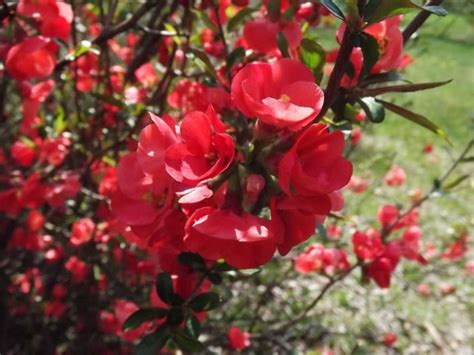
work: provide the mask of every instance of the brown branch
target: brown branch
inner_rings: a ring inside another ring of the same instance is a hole
[[[325,98],[323,107],[317,118],[319,121],[327,112],[336,99],[339,92],[340,86],[341,81],[346,71],[347,66],[350,61],[350,56],[352,52],[353,46],[351,41],[352,33],[350,26],[346,26],[341,44],[338,55],[325,92]]]
[[[99,45],[105,43],[110,39],[121,33],[125,32],[130,29],[134,27],[141,18],[151,9],[161,3],[161,0],[150,1],[145,2],[130,18],[113,27],[109,29],[104,29],[91,43],[94,45]],[[61,71],[64,67],[78,59],[81,56],[76,56],[72,58],[66,58],[58,62],[55,67],[55,72]]]
[[[407,26],[403,32],[403,36],[404,44],[405,45],[416,31],[422,26],[429,17],[431,14],[430,12],[426,10],[421,10],[417,15]],[[442,0],[430,0],[424,5],[429,6],[435,6],[439,5],[444,1]]]

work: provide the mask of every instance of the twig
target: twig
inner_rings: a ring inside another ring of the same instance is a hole
[[[405,45],[416,31],[422,26],[429,17],[431,14],[430,12],[426,10],[421,10],[417,15],[407,26],[403,32],[403,36],[404,44]],[[435,6],[439,5],[444,1],[442,0],[431,0],[426,3],[426,6]]]

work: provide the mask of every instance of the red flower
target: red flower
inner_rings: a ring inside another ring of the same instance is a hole
[[[90,270],[88,265],[77,257],[76,256],[72,256],[66,261],[65,265],[65,269],[71,272],[72,278],[74,282],[78,283],[82,282],[86,279],[88,275]]]
[[[358,258],[365,260],[372,260],[383,253],[385,249],[385,247],[380,237],[380,235],[375,229],[370,229],[365,233],[357,231],[352,235],[352,240],[354,251]]]
[[[32,17],[39,20],[41,22],[40,29],[42,35],[49,37],[58,37],[66,41],[68,40],[73,18],[72,6],[63,1],[49,0],[20,0],[16,9],[17,13],[26,17]]]
[[[6,68],[9,74],[16,80],[28,80],[45,78],[54,72],[57,45],[45,37],[38,36],[25,39],[24,41],[12,47],[7,54],[6,63]]]
[[[425,258],[420,254],[420,241],[422,234],[421,229],[417,226],[409,226],[402,236],[401,243],[402,254],[406,259],[418,261],[421,264],[426,264],[427,262]]]
[[[223,258],[227,263],[236,268],[256,268],[268,262],[272,257],[276,248],[276,241],[268,221],[246,213],[239,215],[229,210],[216,210],[210,207],[204,207],[194,212],[189,218],[185,226],[185,232],[184,243],[189,250],[199,254],[205,258],[211,260],[217,260]]]
[[[331,198],[327,195],[321,195],[308,198],[301,197],[297,198],[288,197],[278,200],[274,198],[271,202],[272,221],[275,225],[275,230],[278,234],[279,243],[278,248],[280,254],[285,255],[295,246],[303,242],[309,238],[314,234],[319,216],[328,214],[331,209]]]
[[[307,247],[305,251],[296,258],[295,263],[295,270],[301,273],[318,272],[323,272],[330,275],[339,271],[343,271],[349,269],[350,265],[347,259],[347,253],[342,250],[331,248],[326,248],[320,244],[314,244]]]
[[[202,181],[215,177],[227,169],[233,161],[235,152],[233,140],[231,136],[225,133],[225,126],[217,117],[211,105],[206,113],[198,112],[193,112],[185,116],[180,127],[180,134],[183,142],[172,145],[168,148],[165,156],[166,170],[173,179],[179,182],[189,185],[196,185]]]
[[[394,344],[397,340],[397,336],[395,333],[389,332],[390,333],[385,333],[383,337],[383,342],[385,346],[390,347],[394,345]]]
[[[270,54],[278,49],[277,44],[277,36],[278,32],[282,32],[288,42],[288,46],[290,50],[296,49],[300,44],[302,37],[301,26],[296,22],[280,24],[264,19],[257,19],[255,20],[246,22],[243,29],[243,36],[246,46],[251,49],[264,54]]]
[[[399,209],[394,205],[383,205],[378,211],[378,212],[377,216],[380,223],[385,227],[387,227],[391,225],[396,221],[399,216]]]
[[[323,105],[324,97],[322,90],[315,83],[314,78],[309,68],[295,60],[285,58],[273,63],[250,63],[237,73],[232,83],[231,97],[234,104],[245,116],[256,118],[269,125],[278,128],[287,128],[295,132],[310,123],[319,113]]]
[[[36,157],[36,150],[34,145],[27,144],[20,141],[16,141],[11,147],[11,155],[15,162],[21,166],[27,167],[32,165]]]
[[[395,242],[391,242],[386,245],[386,248],[383,254],[376,258],[373,262],[368,265],[366,270],[367,276],[375,281],[379,287],[384,288],[390,287],[391,275],[394,271],[400,260],[401,252],[400,248],[399,243]]]
[[[394,17],[372,25],[365,28],[364,31],[375,38],[379,45],[380,56],[377,62],[373,67],[372,72],[389,71],[398,68],[401,64],[403,49],[403,37],[399,27],[400,18]]]
[[[389,186],[399,186],[403,184],[404,183],[406,179],[406,175],[405,170],[400,167],[397,165],[392,165],[390,169],[384,178],[384,182]]]
[[[95,223],[89,218],[82,218],[73,224],[72,229],[72,233],[70,239],[71,244],[74,246],[78,246],[83,244],[89,241],[92,237],[95,227]]]
[[[309,127],[298,139],[289,152],[287,152],[280,162],[278,169],[278,175],[280,186],[284,192],[290,195],[312,196],[331,193],[344,187],[349,181],[352,174],[352,164],[343,158],[344,140],[342,132],[338,131],[328,133],[327,126],[320,124],[316,124]]]
[[[242,350],[250,346],[250,335],[248,332],[244,332],[239,328],[235,326],[231,326],[228,331],[227,336],[229,343],[230,348],[234,349],[235,350]]]

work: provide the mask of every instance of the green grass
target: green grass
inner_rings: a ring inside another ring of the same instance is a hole
[[[471,20],[458,15],[452,15],[445,17],[431,17],[420,30],[416,39],[412,39],[406,49],[415,61],[402,73],[404,78],[414,83],[453,80],[449,85],[422,92],[386,95],[385,99],[425,116],[444,130],[452,143],[452,148],[441,138],[429,131],[399,116],[388,112],[385,120],[382,124],[371,124],[366,131],[356,152],[351,158],[354,163],[356,175],[363,176],[369,180],[372,190],[371,196],[348,195],[346,213],[351,216],[362,214],[365,221],[371,223],[375,218],[375,212],[382,203],[398,203],[404,206],[409,204],[408,191],[419,188],[426,192],[431,188],[434,180],[446,171],[470,139],[474,138],[474,27]],[[451,237],[446,232],[450,227],[459,226],[470,229],[473,225],[471,208],[474,204],[474,182],[471,176],[471,181],[465,181],[460,188],[459,193],[442,197],[427,203],[422,212],[422,223],[427,231],[441,240]],[[382,188],[382,178],[392,162],[404,168],[408,175],[406,184],[398,188]],[[327,51],[335,47],[335,26],[321,30],[317,33],[323,46]],[[472,164],[466,164],[453,174],[453,179],[464,174],[472,173]],[[434,154],[430,157],[422,152],[424,145],[429,143],[434,144]],[[407,16],[405,23],[409,21]]]

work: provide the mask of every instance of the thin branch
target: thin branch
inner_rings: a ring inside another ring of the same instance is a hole
[[[403,32],[403,36],[404,44],[405,45],[416,31],[422,26],[432,13],[426,10],[421,10],[417,15],[407,26]],[[431,0],[426,3],[426,6],[436,6],[440,5],[443,1],[444,0]]]

